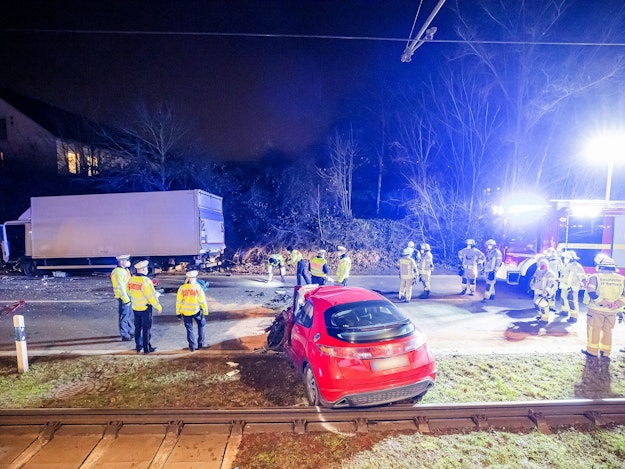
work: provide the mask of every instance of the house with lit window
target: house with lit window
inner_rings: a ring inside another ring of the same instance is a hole
[[[96,124],[83,117],[66,111],[38,100],[4,89],[0,89],[0,167],[8,167],[28,169],[45,174],[91,176],[98,174],[101,162],[105,160],[110,164],[113,159],[106,150]]]

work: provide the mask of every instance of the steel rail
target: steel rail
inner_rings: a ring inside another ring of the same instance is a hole
[[[34,409],[0,410],[0,428],[15,425],[37,425],[56,428],[63,425],[160,424],[167,426],[174,422],[182,425],[205,424],[222,426],[232,433],[288,431],[299,433],[319,431],[343,431],[363,433],[373,430],[412,430],[424,433],[490,429],[526,430],[535,428],[544,433],[551,433],[552,428],[570,426],[587,429],[609,425],[625,424],[625,399],[582,399],[559,401],[533,401],[498,403],[424,404],[411,405],[403,404],[371,408],[329,409],[313,407],[240,408],[220,409],[194,408],[166,409]]]

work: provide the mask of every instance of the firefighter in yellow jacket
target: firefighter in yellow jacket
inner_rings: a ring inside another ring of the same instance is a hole
[[[405,248],[402,252],[402,256],[399,261],[400,281],[399,293],[398,294],[399,300],[404,300],[407,302],[411,301],[413,286],[414,281],[415,281],[418,268],[416,263],[412,257],[413,252],[409,248]]]
[[[434,267],[433,262],[433,258],[430,245],[427,243],[422,243],[420,247],[421,247],[420,255],[417,262],[419,279],[423,286],[425,288],[419,298],[426,299],[429,297],[431,288],[430,283],[431,275]]]
[[[563,260],[563,267],[560,278],[560,295],[563,303],[560,315],[565,316],[569,316],[567,322],[572,323],[577,322],[579,313],[579,293],[580,289],[585,287],[587,279],[586,273],[580,263],[578,262],[579,258],[574,251],[567,251],[562,254]]]
[[[606,256],[601,258],[597,267],[597,272],[589,277],[584,302],[588,305],[587,318],[587,348],[581,352],[591,357],[596,357],[600,355],[609,360],[612,347],[612,332],[615,325],[618,310],[625,305],[625,277],[617,273],[615,263],[612,258]]]
[[[459,251],[458,256],[461,262],[460,271],[462,278],[462,288],[461,295],[465,294],[468,288],[469,292],[469,296],[473,296],[476,289],[476,280],[479,268],[485,262],[485,256],[481,251],[477,249],[475,240],[468,238],[466,242],[467,246]]]
[[[131,319],[132,313],[131,302],[127,292],[127,285],[131,275],[129,268],[130,264],[130,255],[121,255],[116,258],[118,262],[118,266],[112,271],[110,276],[115,297],[118,301],[118,326],[120,335],[122,341],[130,341],[134,338],[133,329],[133,325]]]
[[[555,274],[549,267],[547,259],[541,257],[537,262],[537,268],[530,282],[530,287],[534,292],[534,304],[539,313],[535,320],[546,324],[549,320],[550,308],[550,302],[553,298],[557,290],[557,279]]]
[[[143,350],[145,354],[152,352],[156,350],[151,344],[152,311],[156,308],[157,314],[161,315],[162,307],[158,300],[158,295],[154,287],[152,280],[147,276],[149,263],[146,259],[135,264],[135,269],[137,273],[130,278],[128,282],[128,294],[132,303],[132,308],[134,315],[136,352]]]
[[[205,346],[205,339],[204,330],[208,313],[208,308],[205,295],[204,290],[197,281],[198,271],[187,271],[185,283],[177,290],[176,307],[176,314],[179,319],[183,319],[187,334],[188,348],[192,352]],[[198,331],[197,344],[194,335],[194,320],[197,325]]]
[[[484,278],[486,287],[482,302],[486,302],[486,300],[495,300],[495,294],[496,274],[501,265],[503,260],[501,251],[497,248],[497,244],[494,239],[490,239],[485,242],[487,250],[486,250],[484,266]]]

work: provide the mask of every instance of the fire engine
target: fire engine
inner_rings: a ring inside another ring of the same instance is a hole
[[[547,248],[555,248],[559,254],[568,250],[575,251],[584,270],[588,273],[595,272],[595,257],[601,253],[613,258],[621,273],[625,272],[625,201],[581,200],[553,200],[546,203],[518,204],[511,204],[496,211],[497,230],[500,234],[499,243],[503,256],[503,263],[496,276],[512,285],[520,285],[524,290],[529,290],[529,283],[536,269],[536,261]]]

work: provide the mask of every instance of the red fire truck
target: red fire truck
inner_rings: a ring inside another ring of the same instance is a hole
[[[500,234],[499,242],[504,262],[497,276],[511,284],[517,284],[529,291],[529,283],[536,269],[536,262],[540,254],[551,247],[560,252],[573,249],[579,257],[581,264],[588,273],[595,272],[595,258],[600,252],[613,258],[621,273],[625,273],[625,201],[573,200],[553,200],[547,203],[529,204],[511,204],[499,210],[496,217],[497,230]]]

